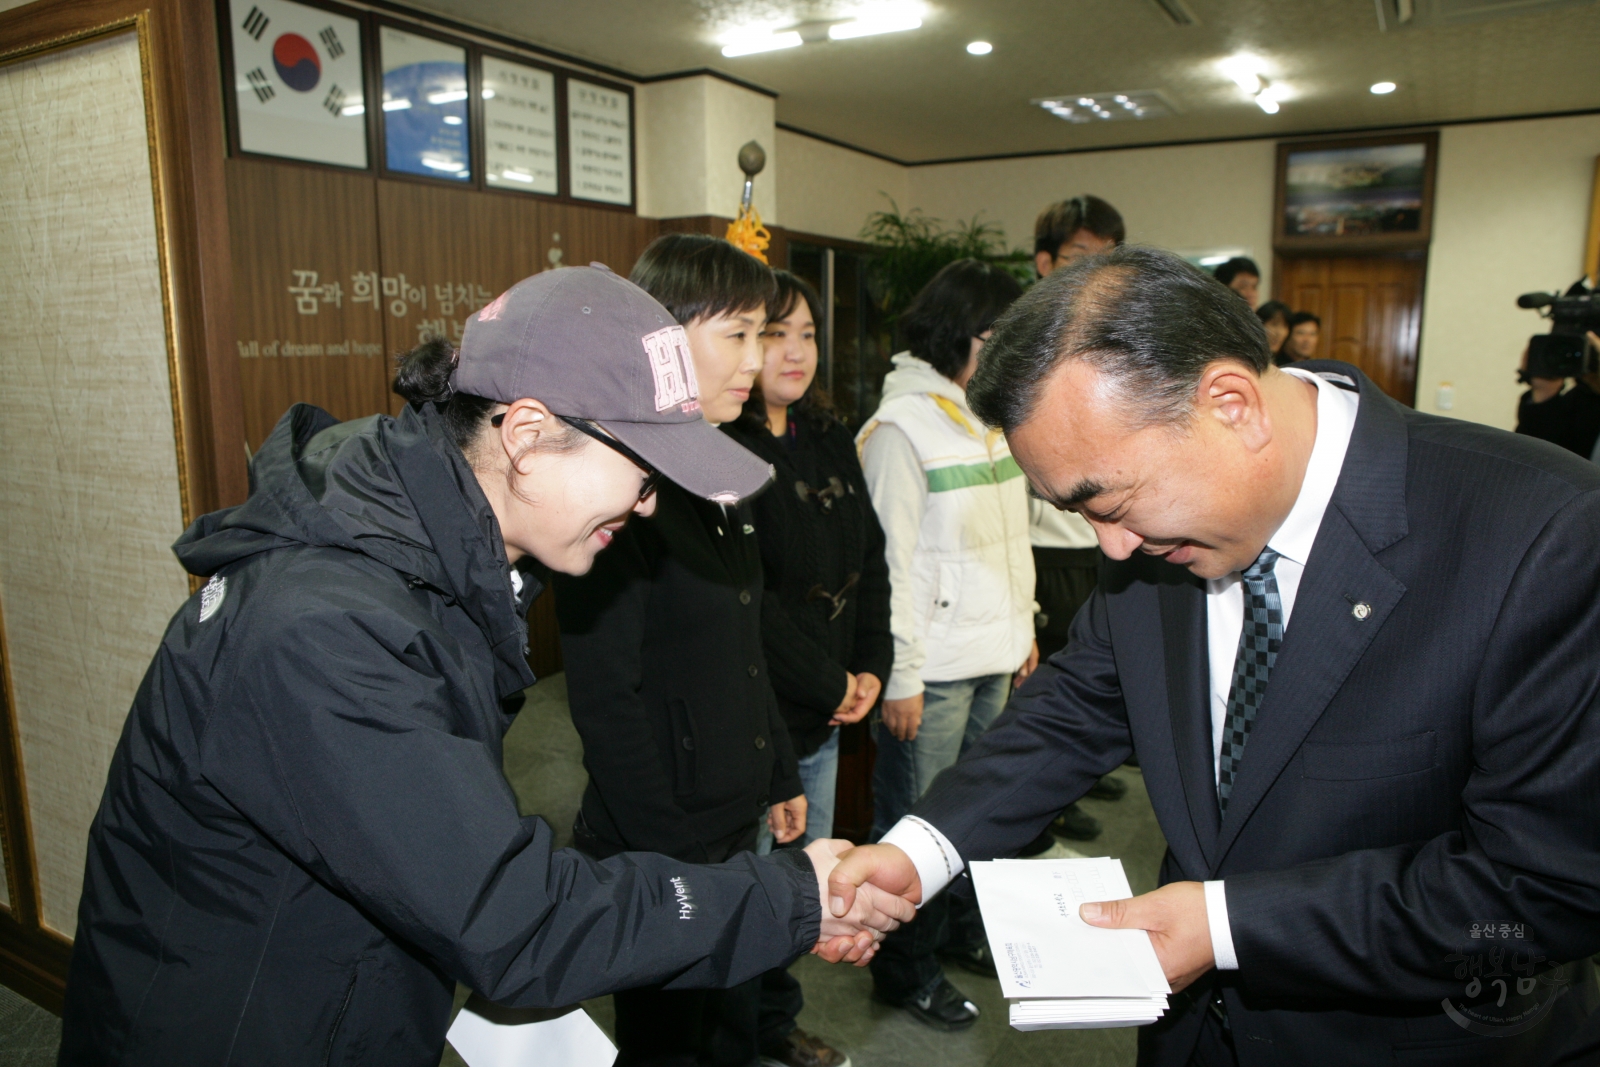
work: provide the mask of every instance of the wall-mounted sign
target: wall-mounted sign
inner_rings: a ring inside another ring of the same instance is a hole
[[[567,82],[569,193],[574,198],[631,206],[633,200],[629,95],[625,92],[570,78]]]
[[[379,47],[382,64],[382,109],[386,168],[391,171],[464,182],[471,181],[469,145],[467,59],[465,47],[385,26],[380,28]]]
[[[360,168],[368,167],[361,28],[358,21],[321,8],[285,0],[230,0],[232,59],[239,145],[243,151]]]
[[[542,69],[484,54],[481,61],[486,184],[494,187],[554,195],[559,192],[555,75]]]

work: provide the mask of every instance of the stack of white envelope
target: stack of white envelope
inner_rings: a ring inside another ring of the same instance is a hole
[[[1132,896],[1120,859],[1104,858],[973,862],[971,871],[1004,995],[1011,1000],[1010,1025],[1019,1030],[1135,1026],[1153,1022],[1165,1012],[1170,989],[1147,933],[1141,930],[1111,930],[1088,926],[1078,914],[1079,904],[1122,899]]]

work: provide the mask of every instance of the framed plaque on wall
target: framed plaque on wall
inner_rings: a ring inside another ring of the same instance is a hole
[[[469,90],[466,47],[383,24],[378,33],[382,75],[382,123],[386,171],[468,183],[472,180],[468,115]]]
[[[481,72],[485,184],[491,187],[551,195],[559,194],[558,140],[558,115],[555,74],[539,67],[506,59],[490,53],[481,54]]]
[[[227,0],[232,90],[230,103],[240,151],[364,169],[369,166],[364,94],[364,53],[361,21],[342,9],[285,0]]]
[[[568,142],[569,194],[572,198],[625,206],[633,205],[633,182],[631,93],[625,89],[569,77],[566,83]]]

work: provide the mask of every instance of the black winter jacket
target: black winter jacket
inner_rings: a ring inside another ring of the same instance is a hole
[[[802,414],[791,418],[789,435],[778,439],[761,422],[746,418],[726,428],[737,441],[776,466],[776,484],[751,503],[761,551],[766,592],[762,602],[763,642],[777,698],[798,755],[811,755],[829,738],[831,716],[846,694],[845,673],[870,673],[886,684],[893,662],[893,641],[890,629],[890,590],[884,535],[873,508],[851,433],[835,419]],[[836,615],[834,599],[856,575]]]
[[[589,777],[574,842],[601,855],[625,849],[646,849],[697,862],[718,861],[751,830],[768,806],[802,794],[796,761],[769,682],[761,640],[762,568],[748,505],[725,509],[663,483],[652,518],[630,521],[584,577],[557,576],[555,591],[572,719],[582,739]]]
[[[338,424],[318,408],[293,407],[254,460],[250,501],[196,521],[175,548],[191,573],[214,576],[175,616],[134,700],[91,833],[63,1024],[63,1065],[437,1065],[456,979],[507,1005],[554,1006],[645,983],[694,988],[742,982],[812,947],[820,921],[814,874],[794,854],[701,868],[649,854],[598,862],[569,850],[551,853],[551,829],[537,817],[521,817],[501,769],[501,740],[529,682],[522,615],[537,586],[515,599],[496,521],[471,472],[431,411]]]

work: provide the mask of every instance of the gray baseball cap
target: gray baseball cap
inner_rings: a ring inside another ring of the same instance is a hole
[[[674,482],[693,494],[727,505],[756,494],[773,477],[773,467],[703,420],[694,366],[684,330],[655,298],[600,263],[585,267],[561,268],[526,277],[467,319],[451,384],[453,390],[507,403],[535,397],[557,415],[595,422]]]

